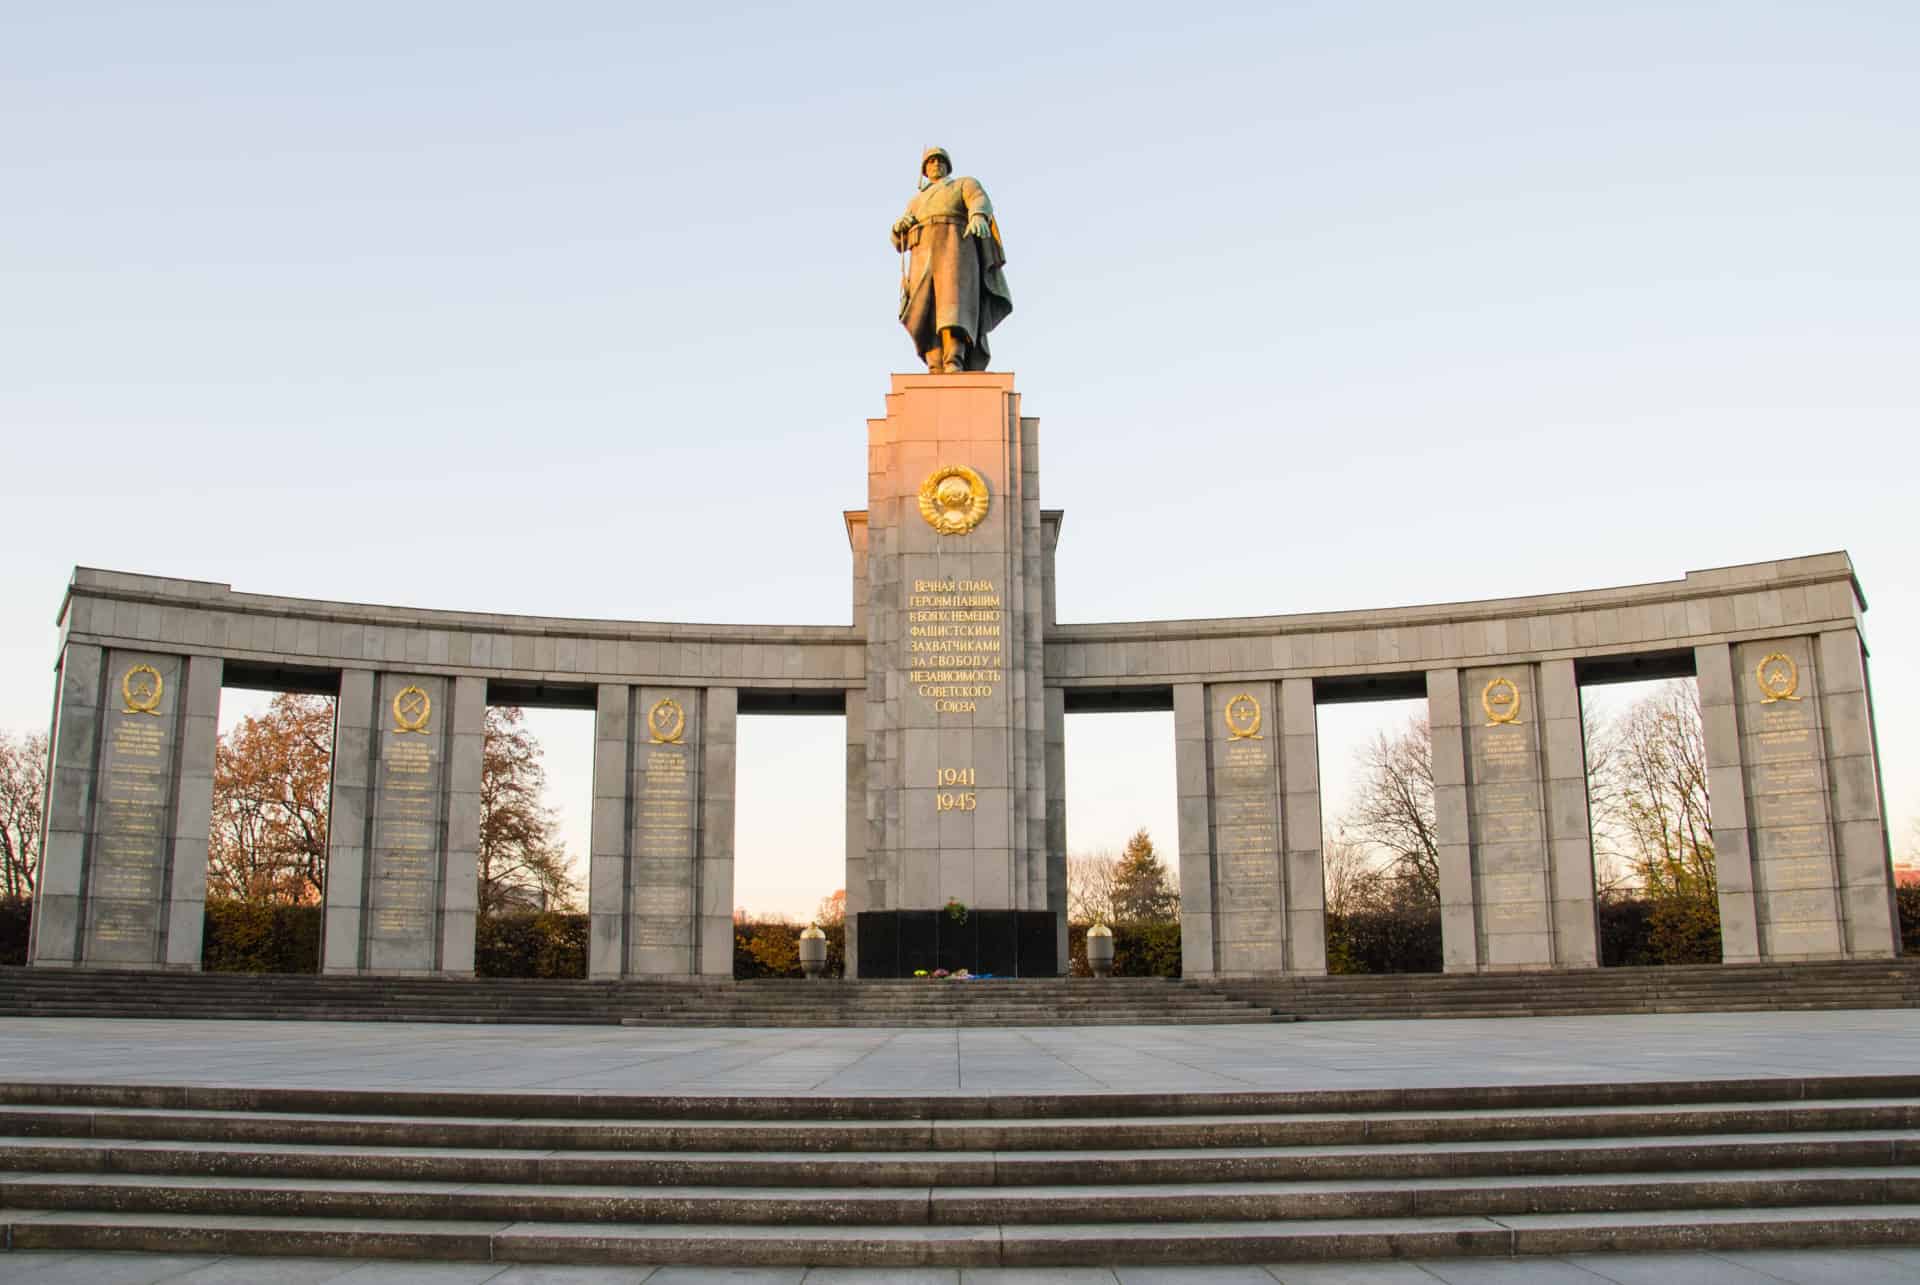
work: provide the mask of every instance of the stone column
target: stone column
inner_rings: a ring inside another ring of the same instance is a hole
[[[38,965],[199,969],[215,736],[222,665],[218,659],[75,645],[64,650],[54,732],[41,886],[29,957]]]
[[[218,725],[224,663],[219,657],[194,656],[187,659],[175,802],[169,855],[167,921],[164,962],[167,968],[197,971],[201,968],[205,918],[205,901]]]
[[[1723,642],[1695,648],[1695,671],[1702,711],[1721,932],[1723,963],[1754,963],[1760,959],[1751,829],[1749,824],[1736,688],[1731,647]]]
[[[858,978],[858,914],[869,908],[867,900],[866,816],[868,803],[865,717],[867,706],[864,692],[850,690],[845,697],[845,905],[845,977]]]
[[[1553,953],[1552,962],[1556,967],[1595,967],[1599,966],[1597,912],[1581,698],[1572,660],[1543,662],[1536,667],[1544,760]]]
[[[1311,679],[1285,679],[1280,684],[1279,716],[1283,750],[1281,761],[1281,814],[1285,857],[1283,886],[1286,892],[1286,971],[1296,974],[1324,974],[1326,970],[1325,925],[1325,886],[1319,777],[1316,703]]]
[[[1056,920],[1056,956],[1062,975],[1071,971],[1068,945],[1067,826],[1065,771],[1065,691],[1059,687],[1045,690],[1045,743],[1044,754],[1045,792],[1045,833],[1046,885],[1044,905],[1053,909]]]
[[[626,920],[624,910],[628,896],[630,818],[628,812],[628,794],[632,688],[624,684],[600,684],[596,691],[595,740],[592,816],[589,861],[589,978],[620,978],[626,953]]]
[[[1728,893],[1747,874],[1752,891],[1758,958],[1764,962],[1853,957],[1886,958],[1898,953],[1886,844],[1861,648],[1855,630],[1841,629],[1817,635],[1742,642],[1731,647],[1710,688],[1705,664],[1701,676],[1703,705],[1708,709],[1708,747],[1717,872],[1722,891],[1723,931],[1731,960],[1734,937],[1725,924]],[[1743,870],[1736,855],[1719,848],[1722,837],[1737,839],[1736,821],[1749,843],[1751,863]]]
[[[343,670],[336,707],[329,815],[328,860],[324,881],[325,929],[322,972],[329,974],[355,974],[364,970],[363,923],[366,907],[373,782],[377,749],[375,673],[364,670]]]
[[[1475,972],[1481,963],[1468,787],[1466,729],[1463,723],[1460,671],[1452,668],[1428,671],[1426,679],[1431,746],[1431,766],[1435,790],[1435,841],[1439,883],[1444,972]]]
[[[1845,945],[1849,957],[1899,956],[1901,944],[1864,647],[1855,629],[1825,631],[1818,636],[1820,696],[1825,713],[1827,772],[1830,789],[1829,804],[1837,846]]]
[[[486,682],[483,678],[462,676],[453,681],[449,764],[446,856],[441,885],[437,970],[452,975],[473,976],[478,898],[478,867],[486,705]]]
[[[735,799],[737,748],[737,688],[715,687],[704,691],[703,748],[697,879],[699,921],[697,927],[699,955],[697,972],[708,977],[733,977],[733,942]]]
[[[699,688],[639,687],[631,725],[630,793],[632,826],[628,846],[632,855],[628,877],[626,975],[688,976],[700,973],[698,922],[701,916],[695,884],[700,852],[699,840],[704,705]]]
[[[1184,683],[1173,687],[1182,944],[1182,975],[1188,977],[1212,976],[1220,970],[1214,942],[1215,911],[1210,824],[1210,778],[1207,741],[1206,689],[1202,684]]]
[[[29,963],[39,966],[74,966],[81,962],[80,940],[89,833],[98,776],[98,755],[102,725],[105,658],[104,648],[71,642],[62,649],[57,675],[54,712],[50,734],[50,760],[41,854],[30,934]]]

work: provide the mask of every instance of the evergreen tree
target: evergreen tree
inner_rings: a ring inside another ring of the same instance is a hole
[[[1123,923],[1172,922],[1178,918],[1179,899],[1166,866],[1156,853],[1151,838],[1143,827],[1130,838],[1121,857],[1115,875],[1112,901],[1115,919]]]

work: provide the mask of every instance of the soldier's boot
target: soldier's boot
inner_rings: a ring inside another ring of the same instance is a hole
[[[941,347],[942,369],[944,373],[960,373],[964,371],[969,345],[966,335],[961,331],[951,328],[941,330]]]
[[[929,350],[923,354],[929,374],[942,373],[944,366],[943,352],[939,346]]]

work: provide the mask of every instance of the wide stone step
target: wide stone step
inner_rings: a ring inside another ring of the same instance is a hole
[[[1452,1144],[1106,1149],[1048,1151],[690,1152],[516,1150],[505,1148],[372,1147],[50,1138],[0,1138],[0,1170],[45,1173],[621,1186],[810,1187],[1033,1187],[1093,1183],[1111,1185],[1611,1174],[1807,1168],[1879,1168],[1920,1164],[1920,1130],[1691,1136]]]
[[[64,1138],[469,1149],[744,1152],[1104,1151],[1114,1148],[1185,1148],[1348,1145],[1920,1129],[1920,1100],[1894,1099],[1657,1106],[1546,1108],[1487,1111],[1251,1114],[1042,1119],[841,1120],[691,1120],[519,1119],[189,1111],[0,1106],[0,1134],[16,1138]]]
[[[770,1187],[534,1185],[72,1173],[50,1173],[0,1180],[0,1198],[8,1209],[86,1210],[111,1212],[452,1220],[934,1226],[946,1225],[1230,1221],[1594,1212],[1598,1211],[1902,1204],[1920,1200],[1920,1167],[1893,1167],[1502,1178],[1366,1179],[1327,1181],[996,1187]]]
[[[1568,1254],[1614,1250],[1735,1249],[1920,1243],[1920,1205],[1674,1210],[1646,1212],[1226,1222],[884,1227],[505,1222],[144,1214],[62,1211],[6,1213],[5,1234],[15,1250],[104,1249],[173,1253],[344,1256],[483,1261],[651,1264],[873,1266],[1031,1266],[1236,1263],[1309,1259]]]

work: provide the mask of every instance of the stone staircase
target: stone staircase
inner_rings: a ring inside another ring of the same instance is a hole
[[[1120,1025],[1271,1022],[1271,1010],[1224,993],[1167,979],[995,979],[963,982],[918,980],[857,982],[636,980],[615,982],[256,975],[0,968],[0,1016],[186,1018],[285,1020],[571,1023],[717,1027],[906,1027]]]
[[[0,1084],[0,1215],[9,1248],[596,1263],[1027,1266],[1272,1262],[1285,1260],[1920,1243],[1920,1075],[1663,1083],[1262,1093],[1026,1096],[660,1097]]]
[[[1195,982],[1212,991],[1303,1020],[1466,1018],[1679,1012],[1899,1008],[1920,1007],[1920,957],[1897,960],[1816,962],[1787,965],[1717,965],[1569,970],[1527,973],[1355,975]]]

